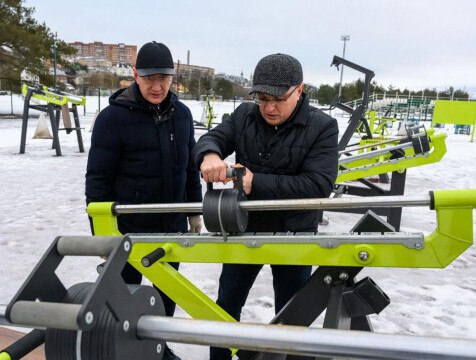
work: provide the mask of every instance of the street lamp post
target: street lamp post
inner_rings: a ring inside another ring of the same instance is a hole
[[[340,100],[342,93],[342,87],[343,75],[344,65],[341,65],[341,70],[339,87],[339,91],[338,96],[339,100]],[[342,58],[346,59],[345,58],[345,56],[346,42],[350,40],[350,36],[348,35],[341,35],[341,41],[345,42],[344,43],[343,48],[343,53]]]
[[[55,33],[53,40],[52,51],[53,49],[53,61],[54,79],[54,88],[56,88],[57,81],[56,64],[56,50],[57,46],[56,43],[57,33]]]

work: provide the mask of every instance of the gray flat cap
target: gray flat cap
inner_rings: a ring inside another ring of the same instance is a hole
[[[258,93],[263,93],[277,97],[284,95],[291,86],[300,85],[303,81],[303,74],[302,67],[299,61],[293,57],[285,54],[277,53],[265,57],[258,62],[253,75],[253,85],[249,94]]]

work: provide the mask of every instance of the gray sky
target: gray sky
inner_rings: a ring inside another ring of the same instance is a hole
[[[175,60],[186,62],[188,49],[191,53],[190,64],[211,67],[217,72],[239,75],[242,71],[248,79],[257,62],[264,56],[275,52],[288,53],[301,61],[304,71],[304,80],[314,85],[339,83],[340,72],[330,65],[333,55],[342,56],[343,47],[342,34],[351,35],[346,47],[346,58],[375,72],[375,80],[384,87],[392,84],[401,88],[418,89],[427,87],[443,90],[450,86],[466,90],[476,99],[476,0],[347,0],[336,1],[300,0],[251,0],[233,1],[219,0],[130,1],[118,0],[105,2],[98,0],[67,1],[47,0],[26,0],[25,4],[37,8],[34,16],[38,21],[43,22],[62,39],[68,42],[78,41],[87,42],[124,43],[140,46],[146,42],[153,40],[165,43],[171,50]],[[356,80],[360,74],[352,70],[344,70],[344,83]]]

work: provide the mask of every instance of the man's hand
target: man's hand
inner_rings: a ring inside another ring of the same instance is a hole
[[[246,170],[245,174],[242,179],[243,185],[243,189],[246,195],[250,195],[252,188],[253,174],[247,167]],[[238,163],[234,165],[231,165],[232,168],[243,168],[244,166]]]
[[[207,153],[204,157],[200,168],[203,178],[206,182],[226,182],[226,171],[228,164],[221,159],[218,154],[214,153]]]
[[[188,217],[189,225],[189,232],[192,233],[200,233],[201,231],[202,226],[201,217],[200,215],[196,215],[194,216],[190,216]]]

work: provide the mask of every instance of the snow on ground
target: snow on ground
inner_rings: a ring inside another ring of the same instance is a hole
[[[0,304],[7,304],[57,235],[89,235],[89,226],[85,210],[84,191],[84,176],[91,133],[89,132],[98,103],[97,98],[88,99],[87,111],[79,110],[86,153],[79,153],[75,134],[59,133],[63,157],[56,157],[50,140],[33,140],[32,136],[38,121],[34,116],[29,119],[26,150],[26,154],[19,155],[21,119],[0,119],[0,248],[2,259],[0,270]],[[476,339],[476,251],[474,245],[445,269],[419,269],[365,268],[360,277],[369,276],[390,296],[391,304],[379,315],[371,315],[375,332]],[[476,143],[470,143],[468,135],[454,135],[449,126],[447,141],[448,152],[439,163],[407,170],[406,191],[407,195],[421,195],[435,189],[455,189],[476,188]],[[265,266],[252,289],[241,320],[248,322],[268,323],[274,316],[270,267]],[[65,258],[57,273],[67,286],[84,281],[94,281],[96,277],[96,266],[102,261],[98,258]],[[214,300],[216,298],[220,264],[187,264],[183,263],[180,271]],[[402,231],[429,233],[435,227],[435,213],[425,208],[404,208],[402,219]],[[325,212],[330,224],[320,231],[333,232],[348,231],[359,220],[359,215]],[[207,359],[208,347],[180,344],[171,345],[184,360],[196,360]],[[236,105],[224,102],[215,104],[218,122],[224,113],[231,113]],[[197,101],[184,101],[190,108],[196,121],[201,118],[203,104]],[[11,111],[10,96],[0,96],[0,113],[5,114]],[[23,107],[21,98],[13,97],[14,113],[21,114]],[[333,113],[338,119],[342,135],[349,119]],[[188,317],[181,309],[177,309],[176,317]],[[104,97],[101,103],[103,108],[108,101]],[[197,138],[205,131],[197,130]],[[322,318],[315,325],[320,326]]]

